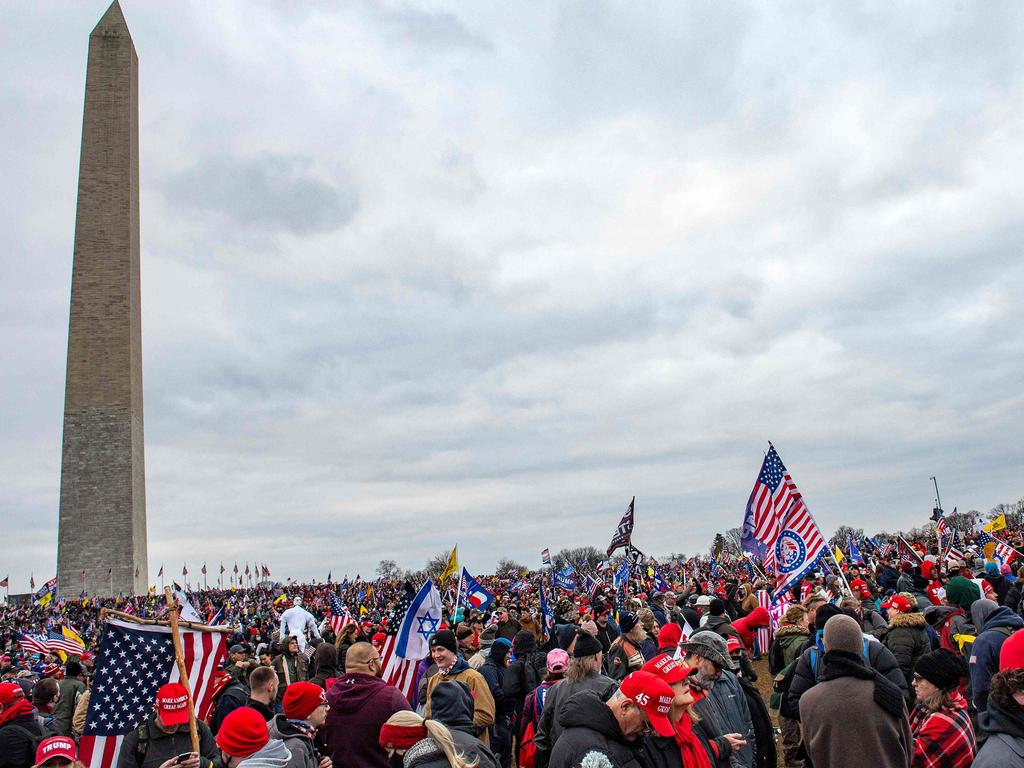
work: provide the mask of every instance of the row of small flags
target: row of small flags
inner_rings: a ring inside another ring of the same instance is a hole
[[[255,575],[256,578],[269,578],[271,574],[269,567],[265,564],[254,564],[250,570],[250,563],[245,563],[245,567],[243,572],[245,576],[250,576]],[[182,577],[187,577],[189,573],[187,563],[184,563],[181,573]],[[206,562],[200,568],[201,575],[207,575],[208,572]],[[161,564],[157,577],[164,578],[164,565]],[[227,569],[221,561],[219,572],[222,576],[227,570]],[[239,574],[240,570],[236,561],[233,568],[233,574]]]

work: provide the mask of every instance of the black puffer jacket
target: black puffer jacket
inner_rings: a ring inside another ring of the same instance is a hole
[[[642,739],[631,741],[624,736],[612,711],[598,695],[590,691],[583,691],[570,698],[561,709],[559,721],[563,730],[551,753],[549,768],[578,768],[586,755],[592,752],[603,754],[614,768],[642,768]]]
[[[909,689],[912,680],[914,667],[918,659],[930,650],[930,645],[925,628],[927,623],[923,614],[917,612],[903,613],[891,610],[889,629],[883,639],[883,644],[890,650],[897,661]]]
[[[780,710],[780,715],[796,720],[800,720],[799,705],[799,698],[817,683],[816,670],[820,672],[823,666],[822,651],[815,645],[803,651],[796,665],[792,682],[784,696]],[[865,641],[867,649],[867,664],[899,687],[909,707],[912,703],[912,695],[899,664],[891,651],[878,641]],[[812,668],[812,655],[816,660],[816,669]]]
[[[522,711],[526,697],[539,686],[546,672],[546,654],[536,649],[535,638],[530,630],[521,630],[514,639],[512,648],[515,659],[505,671],[504,690],[505,695],[512,703],[512,711],[517,713]]]
[[[14,718],[0,728],[0,767],[5,768],[27,768],[33,765],[36,749],[32,738],[42,739],[42,733],[32,713],[28,713]]]
[[[754,765],[758,768],[776,768],[777,762],[777,750],[774,729],[769,712],[758,690],[750,680],[740,676],[738,679],[746,699],[751,718],[754,734]]]

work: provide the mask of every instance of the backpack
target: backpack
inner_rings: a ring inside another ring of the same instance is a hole
[[[810,662],[812,671],[816,682],[820,680],[820,674],[818,662],[818,649],[815,645],[810,652]],[[862,654],[866,665],[870,668],[869,655],[869,645],[870,641],[865,638],[863,644]]]

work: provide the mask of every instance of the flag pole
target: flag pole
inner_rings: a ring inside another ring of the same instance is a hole
[[[199,739],[191,686],[185,665],[182,644],[178,629],[178,622],[180,607],[169,587],[164,588],[165,599],[169,609],[169,619],[175,654],[175,658],[179,674],[180,682],[186,690],[189,719],[189,726],[192,752],[199,754]]]
[[[936,507],[938,511],[938,515],[935,522],[938,523],[938,518],[943,515],[941,500],[939,492],[936,475],[930,478],[933,482],[936,495]],[[944,561],[942,544],[941,540],[941,536],[938,530],[936,530],[937,547],[940,560],[940,570]]]
[[[458,613],[461,597],[461,593],[463,581],[464,568],[460,568],[459,581],[456,596],[455,607],[453,611],[453,621],[455,621]]]
[[[900,534],[897,534],[897,538],[904,543],[910,552],[914,554],[914,556],[918,558],[919,561],[923,562],[923,557],[918,554],[909,544]]]

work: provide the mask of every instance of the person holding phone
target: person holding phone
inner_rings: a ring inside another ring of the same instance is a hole
[[[139,726],[125,736],[119,755],[117,768],[211,768],[217,756],[217,747],[208,724],[197,720],[200,749],[198,755],[192,751],[189,721],[187,692],[181,683],[174,682],[163,685],[157,691],[153,714]]]

